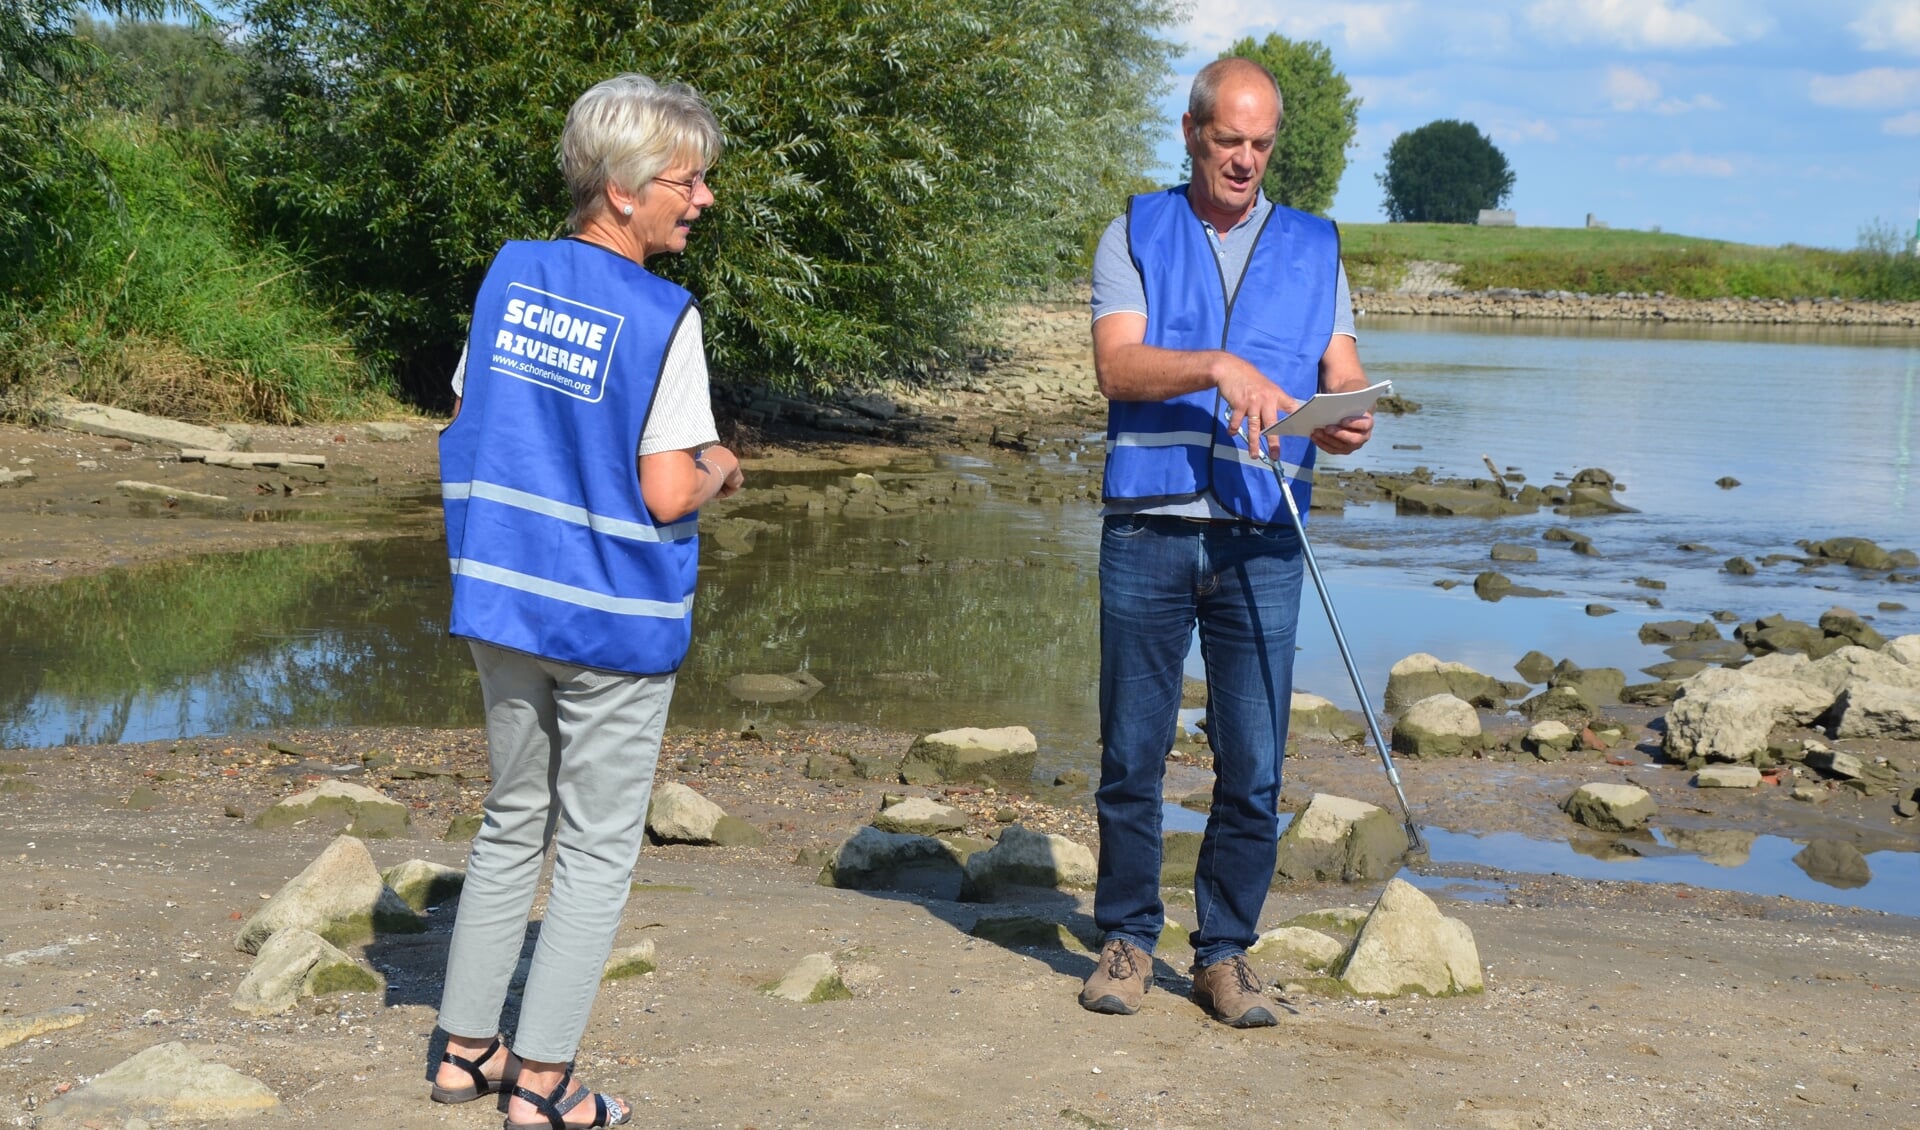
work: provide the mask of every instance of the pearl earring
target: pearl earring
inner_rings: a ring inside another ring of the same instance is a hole
[[[622,214],[625,216],[631,216],[634,211],[634,207],[630,204],[622,206]]]

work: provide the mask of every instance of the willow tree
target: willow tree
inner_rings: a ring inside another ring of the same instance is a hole
[[[1260,41],[1243,37],[1221,55],[1244,57],[1260,63],[1275,75],[1283,97],[1283,119],[1263,182],[1263,191],[1274,201],[1303,211],[1324,214],[1329,210],[1347,162],[1347,150],[1353,147],[1361,98],[1352,94],[1348,80],[1334,66],[1330,49],[1315,40],[1294,41],[1275,33]]]
[[[254,0],[244,14],[272,80],[267,112],[276,129],[239,170],[269,222],[312,253],[364,335],[422,400],[437,396],[483,267],[502,240],[557,235],[567,206],[553,152],[568,105],[591,84],[623,70],[690,83],[712,102],[729,150],[708,179],[719,200],[697,227],[687,254],[656,264],[699,295],[709,322],[709,351],[721,377],[820,388],[865,376],[899,373],[959,346],[983,306],[1059,276],[1077,259],[1088,217],[1112,214],[1131,175],[1151,164],[1151,127],[1172,47],[1156,33],[1174,14],[1170,0],[706,0],[529,0],[509,5],[464,0]]]

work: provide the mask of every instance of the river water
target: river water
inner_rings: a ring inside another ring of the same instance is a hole
[[[1785,562],[1739,578],[1719,568],[1726,558],[1796,552],[1796,540],[1864,535],[1887,547],[1920,548],[1920,331],[1634,325],[1366,317],[1361,323],[1363,360],[1422,411],[1381,420],[1376,440],[1347,465],[1450,476],[1481,474],[1483,454],[1543,485],[1590,466],[1610,469],[1639,513],[1569,523],[1550,513],[1495,520],[1398,517],[1384,504],[1313,517],[1310,529],[1350,646],[1377,705],[1391,664],[1421,650],[1503,677],[1526,650],[1630,672],[1667,657],[1635,639],[1640,623],[1731,610],[1744,619],[1777,611],[1809,621],[1836,603],[1869,615],[1886,636],[1920,631],[1920,604],[1920,586],[1837,566],[1810,570]],[[976,461],[959,455],[902,469],[974,474],[1001,485],[976,504],[876,520],[801,517],[775,508],[745,510],[772,523],[749,554],[705,555],[695,643],[676,692],[672,724],[699,727],[830,719],[908,730],[1025,724],[1040,738],[1042,770],[1095,765],[1098,509],[1088,502],[1036,502]],[[0,748],[160,739],[270,727],[478,723],[478,692],[464,648],[444,635],[445,563],[438,541],[403,540],[265,551],[0,592]],[[1322,614],[1305,596],[1296,685],[1350,707],[1357,704]],[[1489,603],[1437,580],[1472,582],[1496,540],[1537,546],[1540,562],[1497,566],[1519,583],[1562,594]],[[808,702],[766,706],[735,702],[723,688],[730,675],[807,669],[827,685]],[[1045,456],[1038,474],[1087,481],[1098,472],[1097,419],[1082,451]],[[1560,523],[1592,536],[1603,556],[1577,556],[1539,536]],[[755,484],[832,482],[834,475],[761,476]],[[1590,617],[1595,601],[1620,611]]]

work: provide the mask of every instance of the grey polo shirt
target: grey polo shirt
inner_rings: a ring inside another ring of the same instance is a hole
[[[1111,222],[1097,246],[1093,264],[1092,317],[1095,321],[1110,314],[1125,312],[1147,314],[1145,286],[1129,254],[1125,215]],[[1261,191],[1245,218],[1224,234],[1202,221],[1216,254],[1230,297],[1238,290],[1258,232],[1273,206]],[[1141,504],[1125,500],[1108,501],[1103,508],[1103,516],[1134,513],[1188,517],[1237,519],[1208,492],[1198,499],[1180,503]],[[1348,280],[1342,263],[1337,274],[1332,333],[1357,338]]]

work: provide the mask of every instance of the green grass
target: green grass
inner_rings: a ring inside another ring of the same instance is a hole
[[[1409,261],[1428,260],[1460,264],[1454,283],[1466,291],[1497,287],[1594,293],[1657,292],[1684,298],[1751,297],[1778,298],[1830,297],[1920,300],[1920,259],[1870,250],[1843,252],[1790,245],[1772,248],[1654,232],[1547,228],[1481,228],[1472,225],[1410,224],[1343,224],[1342,250],[1355,284],[1388,289],[1398,284]]]
[[[72,239],[30,264],[11,264],[0,276],[0,405],[18,417],[49,395],[66,394],[186,419],[297,422],[352,417],[393,410],[386,383],[357,358],[347,334],[311,295],[297,260],[287,250],[245,235],[216,164],[183,134],[126,116],[97,119],[85,140],[110,174],[122,205],[116,210],[91,185],[75,184],[52,207]]]

